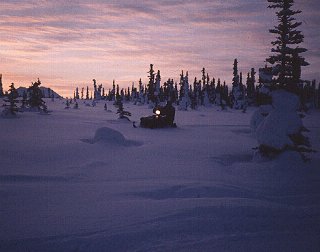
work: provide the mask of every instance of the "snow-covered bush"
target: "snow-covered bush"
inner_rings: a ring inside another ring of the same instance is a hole
[[[77,101],[75,101],[75,103],[73,107],[73,109],[79,109],[79,106]]]
[[[302,133],[303,129],[304,129],[302,121],[297,112],[299,104],[299,98],[295,94],[282,90],[272,92],[272,104],[273,108],[265,118],[260,117],[259,112],[254,113],[251,122],[251,127],[256,129],[256,136],[259,146],[259,151],[262,155],[271,157],[287,150],[291,150],[301,152],[299,153],[312,151],[308,140]]]
[[[2,106],[4,106],[4,110],[2,112],[2,117],[8,118],[17,116],[18,108],[16,104],[18,103],[17,97],[18,99],[18,93],[14,86],[14,84],[13,82],[10,86],[9,92],[7,96],[4,100],[7,103]]]
[[[270,105],[261,105],[253,114],[251,118],[250,125],[250,129],[251,127],[252,132],[256,133],[256,131],[259,126],[264,120],[269,113],[273,110],[273,107]]]
[[[27,90],[29,95],[28,104],[30,108],[30,111],[40,111],[47,112],[47,106],[45,105],[45,101],[41,98],[43,98],[43,95],[41,90],[40,88],[41,82],[38,78],[38,81],[34,82]]]
[[[125,119],[129,121],[130,121],[129,116],[131,116],[131,113],[129,111],[125,111],[121,99],[118,99],[116,104],[115,105],[116,108],[118,108],[116,114],[119,114],[119,119]]]

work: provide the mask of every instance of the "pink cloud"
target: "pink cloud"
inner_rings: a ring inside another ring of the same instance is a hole
[[[263,66],[265,58],[270,54],[272,35],[267,32],[276,20],[272,10],[266,8],[267,4],[264,0],[254,2],[246,0],[236,1],[147,1],[138,2],[134,1],[58,1],[6,1],[1,4],[0,17],[0,36],[2,40],[0,51],[5,88],[12,82],[20,82],[29,83],[39,77],[62,91],[64,95],[71,94],[76,85],[82,85],[93,78],[99,79],[107,86],[115,79],[128,86],[133,81],[137,82],[141,76],[144,81],[150,63],[154,63],[161,72],[164,80],[168,77],[178,79],[182,69],[189,72],[191,78],[200,76],[202,67],[206,67],[211,77],[220,78],[230,84],[231,80],[233,59],[238,57],[240,70],[246,73],[252,67],[257,68]],[[319,78],[320,57],[318,43],[320,34],[314,31],[319,29],[318,5],[314,1],[308,0],[306,5],[301,2],[296,5],[305,12],[296,18],[303,20],[302,30],[306,37],[305,45],[310,51],[304,55],[311,64],[305,72],[309,78]]]

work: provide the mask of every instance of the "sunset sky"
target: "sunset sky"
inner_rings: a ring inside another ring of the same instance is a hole
[[[141,78],[145,84],[150,63],[154,63],[154,68],[161,70],[162,82],[170,78],[178,80],[181,70],[188,71],[191,78],[201,77],[201,70],[204,66],[211,77],[220,78],[230,84],[232,79],[232,69],[233,59],[237,58],[239,62],[239,69],[245,76],[251,67],[258,68],[264,66],[266,57],[270,55],[271,43],[275,36],[267,31],[277,23],[274,10],[268,8],[267,0],[199,0],[195,1],[183,0],[164,0],[152,1],[122,0],[118,1],[98,0],[47,1],[43,0],[0,0],[0,72],[3,76],[4,89],[7,90],[10,83],[14,82],[16,87],[29,85],[39,77],[44,86],[50,87],[64,96],[71,96],[75,87],[91,86],[93,77],[106,88],[110,87],[113,79],[122,87],[127,87]],[[306,37],[303,46],[310,50],[303,55],[311,65],[303,68],[303,78],[320,80],[320,14],[320,0],[296,0],[293,9],[299,9],[304,12],[296,16],[297,21],[304,22],[299,28]]]

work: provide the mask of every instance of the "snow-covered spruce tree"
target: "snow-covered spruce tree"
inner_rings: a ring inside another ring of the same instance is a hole
[[[150,69],[148,73],[149,73],[149,82],[147,86],[148,90],[147,99],[148,97],[148,102],[152,102],[150,103],[155,104],[156,100],[155,93],[155,74],[153,68],[153,64],[150,64]]]
[[[81,91],[81,100],[85,99],[84,98],[84,88],[82,86]]]
[[[211,105],[210,102],[209,94],[208,85],[205,85],[203,88],[202,92],[203,94],[203,106],[208,107]]]
[[[202,95],[201,84],[201,80],[199,80],[199,82],[195,76],[193,86],[192,103],[192,109],[196,109],[196,107],[202,105]]]
[[[305,153],[313,152],[308,138],[303,135],[304,127],[301,119],[297,112],[300,103],[298,96],[292,93],[282,89],[272,92],[272,104],[273,108],[265,118],[263,118],[257,126],[256,134],[259,145],[258,149],[261,156],[273,157],[286,151],[294,151],[299,153],[304,161],[308,159]]]
[[[79,109],[79,106],[77,101],[75,101],[75,103],[73,107],[73,109]]]
[[[65,109],[70,109],[70,103],[68,98],[67,97]]]
[[[265,60],[273,65],[273,75],[276,76],[273,84],[276,87],[285,89],[291,92],[298,93],[298,86],[300,81],[301,71],[301,66],[305,66],[309,65],[304,58],[299,55],[300,54],[307,51],[307,49],[296,46],[303,42],[304,37],[300,31],[295,29],[303,23],[299,22],[296,22],[293,16],[302,12],[299,10],[294,11],[291,8],[294,2],[293,0],[267,0],[270,4],[267,8],[278,9],[280,10],[276,12],[279,24],[272,29],[269,30],[269,32],[276,35],[276,40],[270,43],[274,46],[271,51],[275,54]]]
[[[42,99],[43,95],[41,89],[40,90],[41,81],[38,79],[36,82],[32,83],[32,84],[27,90],[29,96],[28,103],[29,107],[34,110],[40,111],[47,112],[47,107]]]
[[[89,87],[87,85],[86,92],[86,98],[84,99],[89,100]]]
[[[26,108],[27,104],[27,100],[28,96],[27,98],[27,93],[24,89],[23,93],[22,98],[21,104],[22,102],[20,109],[20,111],[24,111]]]
[[[161,79],[160,70],[158,70],[157,73],[155,81],[155,90],[154,97],[155,95],[156,104],[158,104],[159,100],[160,93],[161,83]]]
[[[120,89],[118,84],[116,85],[116,89],[115,98],[114,105],[118,105],[121,101],[122,103],[122,98],[120,94]]]
[[[305,154],[312,151],[308,138],[303,135],[304,128],[302,121],[297,112],[300,102],[298,95],[298,87],[300,80],[301,66],[308,65],[303,58],[296,55],[307,50],[298,47],[292,48],[288,46],[298,44],[304,41],[300,31],[294,30],[302,23],[293,22],[295,19],[291,17],[301,11],[291,11],[293,0],[268,0],[271,4],[268,8],[278,8],[281,10],[276,13],[280,24],[269,32],[278,34],[277,40],[271,43],[276,47],[271,50],[277,54],[268,58],[267,61],[275,65],[273,68],[273,73],[276,77],[274,80],[271,93],[272,107],[265,119],[259,115],[262,111],[257,110],[253,115],[250,125],[256,125],[256,136],[259,144],[258,148],[259,152],[262,156],[273,157],[286,151],[294,151],[300,154],[305,161],[307,158]]]
[[[222,98],[222,91],[220,78],[218,78],[217,84],[215,90],[215,105],[221,106],[222,102],[221,100]]]
[[[105,96],[105,88],[103,86],[102,91],[102,99],[103,99],[107,98]]]
[[[140,105],[144,104],[145,102],[144,87],[142,83],[141,77],[139,80],[139,87],[138,100],[137,104]]]
[[[125,99],[125,93],[123,87],[120,92],[121,100],[124,101]]]
[[[4,105],[4,109],[2,113],[3,116],[6,117],[15,117],[17,112],[18,112],[18,108],[16,104],[18,103],[18,99],[17,101],[18,96],[19,96],[17,91],[14,86],[14,84],[13,82],[10,86],[9,91],[7,96],[4,100],[7,104]]]
[[[115,92],[116,94],[115,80],[113,80],[112,89],[110,90],[109,88],[109,92],[107,98],[108,101],[115,101]]]
[[[234,60],[233,69],[233,75],[232,86],[231,97],[232,107],[236,109],[243,109],[245,103],[243,86],[242,81],[242,77],[240,82],[240,77],[238,73],[238,63],[237,59]]]
[[[202,72],[202,91],[201,89],[202,97],[202,105],[206,107],[210,105],[209,92],[209,77],[208,72],[206,75],[205,68],[203,68],[201,72]]]
[[[184,110],[186,111],[190,103],[189,92],[188,71],[187,73],[186,71],[186,75],[185,77],[182,70],[182,72],[180,76],[180,95],[179,110]]]
[[[79,99],[80,98],[79,94],[79,90],[77,86],[76,88],[75,95],[75,99]],[[50,96],[49,95],[49,97],[50,97]]]
[[[130,116],[131,116],[131,112],[127,111],[125,111],[123,105],[121,96],[117,96],[116,102],[114,104],[117,109],[118,107],[116,114],[119,114],[119,119],[126,119],[129,121],[131,120],[127,117]]]
[[[251,72],[249,73],[247,73],[246,87],[247,93],[247,97],[249,105],[253,104],[255,101],[255,73],[256,73],[254,68],[251,68]]]
[[[0,74],[0,97],[2,97],[4,95],[2,81],[2,74]]]
[[[96,81],[97,80],[93,79],[94,93],[94,100],[101,100],[102,98],[101,94],[102,88],[102,84],[98,85],[97,86]]]
[[[97,88],[96,81],[97,80],[93,79],[93,85],[94,89],[92,90],[94,90],[94,94],[93,98],[96,99],[97,92]]]

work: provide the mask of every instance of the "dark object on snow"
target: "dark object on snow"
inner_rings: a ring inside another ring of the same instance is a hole
[[[289,137],[294,144],[294,146],[304,145],[306,147],[311,147],[309,139],[300,132],[295,134],[290,134]]]
[[[277,156],[285,151],[295,151],[299,153],[300,154],[303,161],[306,162],[310,161],[310,158],[304,153],[316,153],[317,151],[308,147],[302,146],[303,145],[295,146],[287,146],[284,148],[280,150],[266,145],[261,145],[258,147],[252,149],[257,150],[259,150],[260,154],[264,157],[271,158],[271,159],[277,157]]]
[[[175,113],[175,109],[170,101],[168,101],[165,107],[157,107],[153,109],[154,115],[146,117],[142,117],[140,120],[140,126],[146,128],[159,128],[172,127],[176,127],[176,125],[174,122]]]
[[[124,110],[122,101],[120,99],[115,106],[119,108],[118,109],[116,113],[117,114],[119,114],[119,119],[126,119],[129,121],[131,120],[127,117],[130,116],[131,116],[131,112],[127,111]]]
[[[47,112],[47,106],[46,106],[44,101],[42,100],[43,96],[42,92],[39,86],[41,85],[41,82],[38,78],[38,81],[32,84],[27,90],[29,95],[28,104],[30,107],[30,108],[45,112]]]
[[[136,128],[138,127],[135,125],[135,120],[133,123],[133,127]]]
[[[17,105],[16,105],[18,102],[17,97],[18,99],[18,93],[14,86],[14,83],[11,83],[8,95],[6,97],[4,100],[7,104],[2,105],[5,107],[5,108],[2,113],[3,116],[7,117],[12,116],[16,116],[16,113],[19,111]]]

